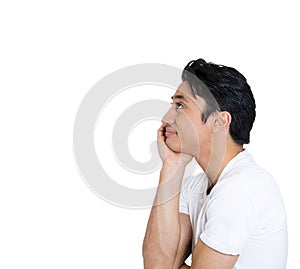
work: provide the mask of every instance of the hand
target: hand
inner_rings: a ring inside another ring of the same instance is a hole
[[[192,160],[193,156],[185,153],[181,153],[175,152],[168,147],[166,143],[165,129],[166,125],[164,122],[158,130],[157,137],[157,144],[160,157],[162,160],[164,164],[173,164],[177,165],[182,164],[186,165]]]

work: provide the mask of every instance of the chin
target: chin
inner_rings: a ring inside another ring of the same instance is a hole
[[[166,145],[173,151],[177,153],[181,153],[181,147],[180,143],[177,142],[179,141],[170,141],[170,139],[167,139],[166,141]]]
[[[183,153],[188,154],[194,156],[195,156],[195,149],[199,147],[196,145],[186,145],[186,147],[182,147],[182,144],[180,142],[168,139],[166,141],[166,145],[173,151],[177,153]]]

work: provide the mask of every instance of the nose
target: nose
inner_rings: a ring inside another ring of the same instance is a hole
[[[176,113],[174,107],[173,109],[173,105],[167,112],[164,117],[163,116],[162,122],[166,124],[173,124],[175,119],[175,115]]]

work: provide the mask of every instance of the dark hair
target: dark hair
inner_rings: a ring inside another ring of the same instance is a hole
[[[241,145],[250,143],[250,131],[252,128],[256,114],[255,110],[256,106],[254,97],[245,77],[234,68],[207,62],[202,59],[190,61],[182,72],[182,80],[188,82],[194,95],[196,94],[203,98],[206,103],[206,107],[202,115],[202,119],[205,123],[210,114],[217,111],[226,111],[230,113],[232,118],[230,126],[230,135],[236,143]]]

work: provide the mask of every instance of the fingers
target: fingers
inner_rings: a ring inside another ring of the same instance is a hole
[[[165,128],[165,124],[162,124],[158,130],[157,133],[157,144],[160,157],[162,161],[166,158],[167,147],[166,145]]]
[[[161,141],[165,141],[166,137],[165,136],[165,124],[162,124],[160,128],[158,129],[157,138],[157,139]]]

